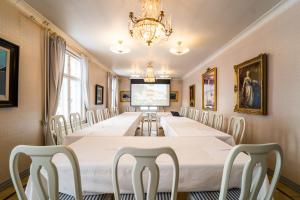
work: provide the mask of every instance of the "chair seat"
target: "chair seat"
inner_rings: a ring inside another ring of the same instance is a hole
[[[110,199],[110,196],[112,195],[106,194],[96,194],[94,195],[85,195],[83,196],[83,200],[106,200]],[[75,197],[71,195],[62,193],[59,193],[59,200],[75,200]]]
[[[156,198],[158,200],[167,200],[171,199],[171,193],[163,192],[161,193],[157,193]],[[134,194],[121,194],[121,200],[135,200],[135,198]],[[146,198],[146,193],[145,195],[145,200]]]
[[[218,200],[220,191],[209,191],[207,192],[193,192],[189,195],[191,200]],[[228,200],[238,200],[241,192],[239,188],[233,188],[235,189],[228,190],[226,198]]]

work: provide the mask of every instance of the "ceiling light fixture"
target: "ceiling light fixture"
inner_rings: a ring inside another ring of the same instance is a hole
[[[115,53],[118,54],[125,54],[130,52],[130,49],[126,47],[123,45],[123,41],[121,40],[119,40],[117,44],[110,47],[110,50]]]
[[[135,17],[133,13],[134,12],[130,12],[129,17],[130,18],[129,25],[129,31],[131,36],[136,39],[149,46],[150,46],[154,43],[161,41],[163,39],[167,38],[171,35],[173,31],[171,25],[171,16],[168,21],[165,17],[164,11],[161,10],[160,0],[141,0],[141,17]]]
[[[188,53],[190,51],[189,48],[185,47],[182,45],[182,41],[178,41],[177,44],[177,46],[172,48],[170,48],[170,53],[174,54],[175,55],[182,55]]]
[[[152,83],[156,81],[156,79],[154,73],[153,67],[151,63],[152,62],[150,62],[147,67],[146,72],[146,76],[144,78],[144,82],[148,83]]]

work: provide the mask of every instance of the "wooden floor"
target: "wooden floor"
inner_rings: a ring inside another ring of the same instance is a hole
[[[279,183],[276,190],[274,197],[274,200],[300,200],[300,193],[298,193],[294,191],[285,185],[281,183]],[[10,187],[0,192],[0,200],[18,200],[15,191],[13,187]],[[184,193],[179,193],[177,200],[185,200],[187,195]],[[25,188],[28,178],[24,178],[22,181]]]

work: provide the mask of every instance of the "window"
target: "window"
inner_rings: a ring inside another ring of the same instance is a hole
[[[112,77],[112,92],[111,97],[112,95],[111,102],[111,107],[113,108],[118,106],[116,104],[118,103],[116,102],[117,100],[117,83],[118,85],[117,79],[116,77]]]
[[[81,78],[82,80],[82,71],[80,62],[80,58],[76,56],[70,52],[67,51],[65,55],[65,62],[63,79],[62,86],[59,98],[58,108],[57,110],[57,114],[62,115],[64,115],[68,120],[70,112],[71,113],[77,112],[82,116],[83,111],[82,90]]]

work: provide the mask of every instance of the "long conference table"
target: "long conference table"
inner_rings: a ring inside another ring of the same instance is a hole
[[[120,136],[116,134],[114,137],[100,134],[103,127],[100,123],[88,128],[82,130],[82,132],[89,130],[91,131],[84,136],[79,136],[71,143],[68,146],[73,149],[78,158],[80,169],[83,193],[86,194],[109,193],[113,193],[112,178],[112,165],[115,154],[121,148],[127,146],[142,148],[151,148],[168,146],[174,149],[177,155],[179,162],[179,179],[178,192],[205,191],[216,191],[220,189],[223,169],[225,160],[232,146],[217,137],[213,134],[203,134],[183,136],[183,132],[177,133],[176,137],[148,137]],[[58,154],[54,156],[53,161],[57,167],[59,178],[59,191],[68,194],[73,195],[74,191],[73,187],[72,170],[68,160],[62,155]],[[133,193],[131,176],[131,172],[134,161],[133,157],[126,155],[120,159],[119,168],[119,180],[121,193]],[[171,187],[172,167],[171,159],[167,155],[162,155],[156,160],[160,169],[160,180],[158,188],[158,192],[170,192]],[[229,185],[230,188],[240,187],[243,166],[249,159],[246,154],[240,154],[234,164]],[[37,199],[35,191],[29,178],[29,181],[26,190],[29,199]],[[266,178],[260,197],[263,197],[268,187],[268,182]],[[173,121],[170,116],[161,116],[161,123]],[[134,114],[124,113],[118,116],[129,116]],[[172,128],[172,133],[182,129]],[[147,185],[147,176],[144,180],[144,185]],[[179,118],[175,120],[185,120],[188,118]],[[141,116],[141,113],[134,113],[137,115]],[[172,122],[167,124],[172,127]],[[129,123],[127,130],[131,127]],[[132,126],[135,120],[131,121]],[[97,126],[100,130],[97,132]],[[190,125],[193,122],[189,121]],[[123,130],[123,133],[127,132]]]

